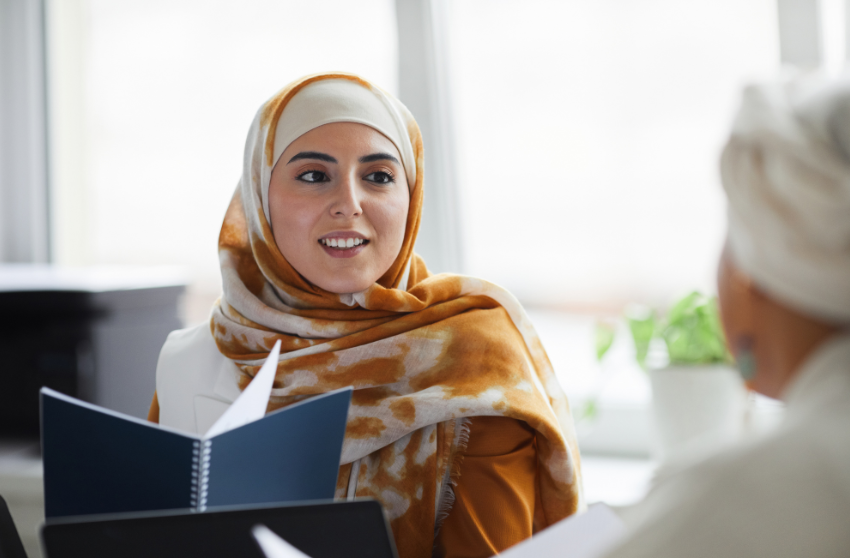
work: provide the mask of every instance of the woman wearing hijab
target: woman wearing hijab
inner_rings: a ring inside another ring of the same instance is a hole
[[[433,276],[413,250],[420,221],[424,191],[424,161],[420,131],[407,109],[390,95],[358,77],[345,74],[322,74],[295,81],[263,105],[256,115],[246,141],[243,174],[224,219],[218,244],[224,292],[206,325],[171,333],[161,353],[151,420],[185,430],[202,431],[245,389],[277,340],[282,348],[269,410],[345,386],[354,387],[336,491],[336,498],[370,497],[381,501],[388,515],[401,558],[424,558],[431,555],[481,557],[492,555],[583,508],[578,451],[567,402],[541,344],[518,301],[505,290],[479,279],[447,274]]]
[[[728,196],[728,239],[718,274],[720,306],[728,343],[750,388],[787,404],[782,425],[767,436],[661,478],[644,502],[624,514],[632,533],[610,554],[610,558],[665,557],[797,557],[818,558],[850,556],[850,81],[828,82],[813,78],[797,78],[748,88],[721,161],[722,180]]]

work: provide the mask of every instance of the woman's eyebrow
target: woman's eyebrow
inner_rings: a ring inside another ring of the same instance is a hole
[[[395,162],[396,164],[400,164],[397,158],[390,154],[381,152],[368,155],[359,158],[359,163],[368,163],[377,161],[382,160],[389,160]]]
[[[327,162],[334,163],[338,162],[335,158],[327,154],[319,152],[309,151],[300,152],[294,156],[289,160],[287,164],[289,164],[295,161],[303,159],[315,159]]]

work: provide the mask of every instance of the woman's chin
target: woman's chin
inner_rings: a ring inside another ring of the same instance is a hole
[[[378,277],[373,280],[367,276],[364,280],[364,274],[360,273],[351,273],[350,275],[344,272],[329,274],[315,281],[308,278],[313,284],[329,292],[337,294],[346,294],[364,291],[377,281]]]

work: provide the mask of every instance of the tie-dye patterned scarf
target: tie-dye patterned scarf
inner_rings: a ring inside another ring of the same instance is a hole
[[[379,499],[388,514],[401,558],[424,558],[431,555],[435,533],[450,507],[452,475],[457,473],[464,443],[464,417],[503,416],[524,421],[534,430],[538,462],[538,497],[534,529],[541,529],[574,513],[584,506],[580,478],[579,455],[568,404],[540,341],[517,300],[502,288],[475,278],[446,274],[431,276],[422,260],[413,253],[423,202],[423,150],[419,128],[406,109],[403,114],[414,150],[416,169],[403,247],[387,273],[366,291],[349,295],[332,294],[308,283],[280,254],[262,207],[262,188],[269,185],[276,123],[288,101],[305,85],[324,78],[350,79],[379,95],[388,95],[357,77],[339,74],[325,74],[301,79],[285,88],[262,107],[252,125],[246,147],[243,176],[224,219],[218,243],[224,294],[212,312],[211,329],[219,350],[244,372],[239,385],[244,389],[277,339],[283,344],[270,411],[312,395],[347,386],[355,388],[344,443],[337,495],[344,498],[352,486],[356,496]]]

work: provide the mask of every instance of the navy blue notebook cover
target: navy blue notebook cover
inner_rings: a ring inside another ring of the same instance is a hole
[[[203,511],[209,506],[245,505],[333,498],[335,489],[351,393],[348,388],[317,396],[271,413],[249,423],[207,437],[197,436],[164,427],[86,403],[43,387],[41,393],[42,442],[46,517],[185,508]]]

